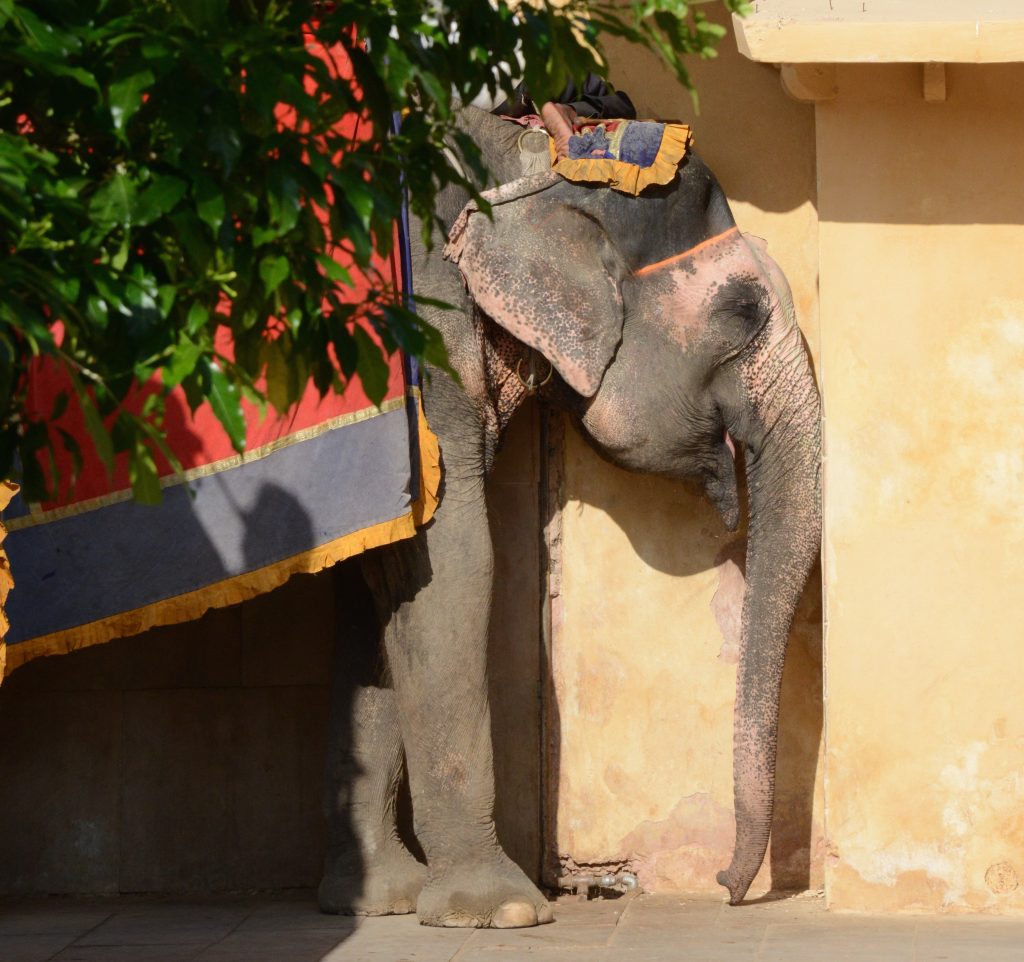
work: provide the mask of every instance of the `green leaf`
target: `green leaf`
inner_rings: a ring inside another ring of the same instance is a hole
[[[150,70],[143,70],[110,85],[108,97],[109,107],[115,128],[119,132],[123,132],[126,125],[142,105],[142,93],[155,82],[154,76]]]
[[[157,505],[162,502],[162,492],[160,487],[158,470],[151,452],[140,438],[131,450],[129,460],[129,475],[134,499],[144,504]]]
[[[333,258],[328,255],[322,254],[317,254],[317,260],[323,269],[326,276],[331,280],[347,287],[352,288],[354,284],[351,274],[345,267]]]
[[[45,53],[64,59],[81,48],[81,41],[72,33],[55,27],[53,23],[44,20],[31,11],[25,8],[24,4],[18,4],[13,13],[20,24],[31,45]]]
[[[364,390],[369,400],[379,407],[386,393],[389,377],[389,368],[383,357],[381,348],[375,343],[363,328],[357,325],[352,334],[358,350],[358,359],[357,370]]]
[[[214,234],[218,233],[226,215],[226,201],[222,188],[218,185],[208,176],[199,176],[194,184],[193,191],[196,202],[196,211],[199,217],[210,227]]]
[[[80,445],[73,435],[62,428],[57,429],[64,448],[72,458],[72,476],[65,480],[69,487],[73,487],[81,473],[83,465],[83,457]]]
[[[106,301],[103,298],[96,295],[89,295],[86,302],[86,317],[101,330],[106,328],[108,323],[108,309]]]
[[[246,442],[246,425],[240,402],[240,393],[236,385],[229,380],[218,363],[206,357],[201,357],[198,365],[204,376],[207,399],[214,413],[226,431],[234,448],[239,454],[244,453]]]
[[[67,391],[62,390],[58,394],[50,415],[50,421],[54,422],[60,419],[67,409],[69,398]]]
[[[89,206],[89,212],[96,221],[105,226],[119,225],[123,227],[131,226],[137,192],[135,183],[127,173],[116,172],[94,195]]]
[[[195,26],[201,28],[211,26],[222,22],[227,8],[227,0],[176,0],[177,5],[185,17]]]
[[[278,412],[285,413],[296,398],[292,395],[290,368],[283,344],[284,338],[264,342],[263,355],[266,366],[265,374],[267,398]]]
[[[194,336],[204,329],[210,317],[210,311],[202,304],[196,301],[190,308],[186,320],[186,329],[189,335]]]
[[[268,255],[260,261],[259,272],[267,295],[272,294],[289,275],[291,270],[288,260],[282,256],[272,256]]]
[[[56,76],[69,78],[98,94],[101,92],[99,85],[94,75],[82,68],[69,66],[51,61],[45,65],[46,71]]]
[[[87,429],[91,438],[96,451],[107,470],[108,476],[112,474],[114,461],[114,450],[112,438],[103,421],[92,399],[86,394],[80,381],[75,379],[74,384],[82,409]]]
[[[164,389],[170,389],[176,386],[194,371],[202,353],[202,347],[186,337],[182,337],[178,342],[170,359],[163,369],[162,377]]]
[[[151,182],[138,196],[134,213],[134,223],[141,226],[150,224],[171,211],[184,196],[187,190],[187,185],[182,179],[169,175],[156,175]]]

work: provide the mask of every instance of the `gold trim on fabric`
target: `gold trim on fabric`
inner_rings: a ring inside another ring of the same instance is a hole
[[[655,159],[650,166],[644,167],[618,160],[607,158],[582,158],[574,159],[556,156],[553,139],[550,145],[553,170],[570,181],[604,184],[620,192],[637,195],[651,184],[668,184],[675,177],[680,164],[693,141],[690,126],[681,124],[665,124],[662,141]]]
[[[3,678],[6,670],[6,646],[4,639],[9,627],[9,623],[4,610],[6,599],[14,584],[9,560],[2,545],[8,533],[4,524],[0,518],[0,682]],[[9,481],[2,481],[0,485],[0,513],[7,506],[19,490],[19,486]]]
[[[309,440],[329,431],[363,421],[379,415],[389,413],[404,406],[406,397],[400,396],[386,401],[378,408],[372,406],[342,415],[287,435],[240,455],[235,454],[223,459],[160,478],[159,485],[161,489],[166,489],[216,474],[226,470],[257,461],[299,442]],[[7,523],[8,530],[14,531],[85,513],[112,504],[132,500],[132,493],[130,488],[41,512],[34,509],[31,514],[13,519]]]
[[[250,572],[177,596],[85,625],[52,633],[11,647],[4,666],[3,643],[0,639],[0,680],[22,665],[38,657],[67,653],[153,628],[197,619],[208,610],[238,603],[274,589],[296,574],[317,572],[364,551],[412,537],[418,527],[432,520],[438,504],[442,470],[438,440],[427,424],[418,389],[410,389],[410,394],[417,399],[420,460],[420,496],[405,515],[343,536],[329,543]]]

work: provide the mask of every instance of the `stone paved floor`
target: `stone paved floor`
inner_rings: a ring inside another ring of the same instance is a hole
[[[730,908],[720,901],[659,895],[590,902],[562,901],[557,904],[555,925],[505,932],[432,929],[418,926],[412,917],[352,920],[318,914],[311,894],[297,895],[190,899],[152,898],[11,900],[0,902],[0,962],[341,962],[657,962],[860,962],[867,959],[883,962],[1024,962],[1024,920],[932,917],[872,917],[826,913],[820,898],[797,897]]]

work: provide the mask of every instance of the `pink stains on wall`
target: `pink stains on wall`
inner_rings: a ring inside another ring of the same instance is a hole
[[[732,812],[715,802],[710,794],[701,792],[679,799],[666,818],[642,822],[621,841],[621,851],[629,855],[642,890],[648,892],[667,891],[713,891],[710,883],[720,865],[722,853],[731,847],[735,831]]]

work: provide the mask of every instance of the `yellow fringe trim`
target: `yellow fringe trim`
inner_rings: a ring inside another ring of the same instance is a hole
[[[4,639],[9,627],[9,623],[4,611],[4,606],[7,597],[14,584],[8,557],[1,544],[7,536],[7,529],[0,519],[0,682],[4,677],[6,662],[6,647]],[[19,486],[9,481],[2,481],[0,485],[0,512],[2,512],[17,493]]]
[[[623,193],[638,195],[650,184],[669,184],[676,175],[679,166],[692,142],[692,133],[689,125],[677,124],[665,124],[663,138],[656,158],[649,167],[643,167],[623,161],[605,158],[582,158],[574,159],[559,157],[555,154],[554,139],[549,144],[553,170],[570,181],[604,184]]]
[[[346,535],[320,547],[200,589],[84,625],[56,632],[13,646],[5,659],[5,645],[0,637],[0,680],[22,665],[38,657],[67,653],[161,626],[194,620],[210,609],[236,604],[277,588],[295,574],[317,572],[370,549],[412,537],[418,527],[427,523],[436,512],[441,476],[441,464],[438,440],[427,424],[418,392],[414,392],[417,399],[420,457],[420,496],[406,515]],[[12,583],[6,559],[0,550],[0,605]],[[14,487],[5,482],[0,485],[0,510],[8,503],[17,487],[4,499],[4,487]],[[0,627],[6,630],[6,620],[0,620]]]

